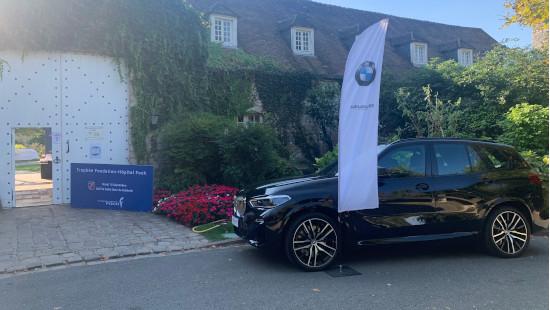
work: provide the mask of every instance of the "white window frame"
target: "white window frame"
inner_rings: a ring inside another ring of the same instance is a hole
[[[411,63],[415,66],[422,66],[427,64],[428,62],[428,45],[427,43],[417,42],[412,42],[410,45],[410,49]],[[421,48],[424,50],[423,54],[418,55],[417,50],[417,48]]]
[[[465,67],[469,66],[473,64],[473,50],[471,49],[463,48],[459,48],[457,51],[457,55],[458,63],[463,66]]]
[[[293,52],[297,55],[308,56],[314,56],[314,29],[310,28],[298,27],[291,27],[291,44]]]
[[[217,14],[210,15],[211,41],[213,42],[220,43],[223,47],[232,48],[237,48],[237,18],[230,16],[221,15]]]

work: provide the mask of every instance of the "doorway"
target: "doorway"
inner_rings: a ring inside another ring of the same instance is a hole
[[[53,185],[52,138],[52,132],[51,128],[16,128],[13,130],[14,144],[15,184],[15,207],[23,207],[49,205],[53,204]]]

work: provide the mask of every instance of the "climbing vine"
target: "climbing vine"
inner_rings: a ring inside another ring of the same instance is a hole
[[[30,51],[77,52],[103,55],[113,57],[120,69],[121,78],[129,78],[134,98],[130,113],[131,135],[134,153],[139,163],[159,162],[157,141],[163,143],[159,136],[163,127],[196,113],[209,113],[234,120],[253,106],[253,95],[257,95],[263,104],[268,124],[275,128],[279,139],[286,145],[295,145],[311,163],[319,154],[314,133],[304,125],[304,101],[317,78],[311,74],[298,71],[267,58],[248,54],[240,49],[225,49],[209,42],[207,21],[183,0],[2,0],[0,4],[0,49],[22,50],[24,54]],[[4,64],[0,61],[0,73]]]

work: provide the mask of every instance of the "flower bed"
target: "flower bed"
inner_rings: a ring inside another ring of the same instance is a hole
[[[153,200],[153,209],[155,209],[158,205],[159,202],[171,196],[171,192],[168,190],[161,189],[157,189],[154,191]]]
[[[164,199],[160,199],[155,209],[156,213],[163,214],[187,226],[194,226],[211,222],[217,220],[231,218],[233,210],[233,197],[239,189],[221,185],[205,185],[201,186],[197,185],[186,190],[170,196]],[[159,194],[159,197],[163,196]]]

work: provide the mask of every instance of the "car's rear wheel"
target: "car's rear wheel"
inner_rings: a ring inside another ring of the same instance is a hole
[[[338,256],[341,242],[338,228],[335,221],[329,217],[321,213],[310,213],[301,216],[291,223],[285,237],[285,247],[287,256],[290,261],[307,271],[316,271],[325,269],[333,263]]]
[[[507,258],[518,257],[525,251],[529,244],[531,232],[529,223],[525,215],[515,208],[509,207],[501,207],[491,213],[486,223],[484,234],[485,248],[492,254],[501,257]]]

